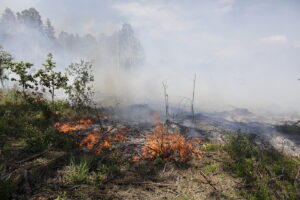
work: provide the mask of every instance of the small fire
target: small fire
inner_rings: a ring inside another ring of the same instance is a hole
[[[202,141],[200,138],[194,139],[187,139],[180,134],[180,132],[172,133],[168,132],[164,127],[163,124],[158,121],[151,135],[147,138],[146,143],[143,149],[141,158],[146,159],[153,159],[159,156],[165,159],[170,159],[182,161],[186,161],[193,157],[196,158],[202,158],[203,154],[198,147],[194,145]],[[152,118],[159,119],[157,115]],[[132,160],[138,160],[136,157]]]
[[[92,123],[92,121],[90,120],[79,120],[78,122],[86,126]]]
[[[87,126],[93,122],[90,120],[80,120],[76,122],[81,124],[76,124],[68,122],[64,123],[57,122],[54,126],[58,129],[58,131],[63,133],[67,133],[78,130],[86,129]]]
[[[124,134],[125,134],[127,130],[125,129],[118,129],[116,134],[108,135],[103,137],[103,142],[102,142],[95,148],[93,152],[98,155],[102,153],[104,149],[107,149],[111,147],[112,145],[120,143],[126,141],[127,139]]]
[[[90,149],[94,147],[98,142],[101,136],[100,132],[98,130],[94,130],[92,131],[79,143],[80,147],[86,150],[86,149]]]

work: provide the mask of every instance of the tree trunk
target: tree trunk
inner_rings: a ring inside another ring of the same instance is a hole
[[[196,76],[196,74],[195,74],[193,82],[193,91],[192,95],[191,106],[192,120],[193,122],[195,120],[194,109],[194,104],[195,90]]]
[[[165,106],[166,117],[168,118],[169,115],[168,110],[169,109],[168,96],[166,88],[167,88],[167,86],[163,81],[162,85],[163,83],[164,92]]]

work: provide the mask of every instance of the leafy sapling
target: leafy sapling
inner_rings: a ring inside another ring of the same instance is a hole
[[[94,82],[94,78],[92,68],[93,66],[91,62],[88,62],[83,60],[82,59],[80,63],[71,63],[69,66],[68,71],[71,76],[73,76],[73,81],[72,85],[67,88],[66,92],[69,96],[69,99],[74,107],[79,108],[87,107],[92,105],[94,94],[94,89],[92,83]]]
[[[50,52],[48,55],[48,57],[44,64],[43,63],[44,68],[37,71],[37,72],[35,75],[36,78],[39,78],[39,82],[44,88],[43,87],[43,92],[45,92],[45,88],[47,88],[47,91],[50,93],[52,102],[54,102],[55,95],[56,90],[67,87],[68,80],[68,76],[66,74],[62,74],[62,72],[57,72],[53,70],[56,68],[56,62],[53,61],[53,56]]]
[[[11,54],[6,51],[0,46],[0,81],[3,88],[4,88],[4,80],[8,79],[7,74],[6,76],[5,72],[9,67],[10,62],[14,59],[13,58]]]
[[[24,97],[26,97],[26,90],[29,89],[34,89],[34,87],[38,85],[34,77],[29,71],[33,65],[32,63],[23,62],[22,60],[22,62],[18,62],[10,63],[9,66],[10,70],[15,73],[16,77],[11,78],[11,81],[16,81],[21,86]]]

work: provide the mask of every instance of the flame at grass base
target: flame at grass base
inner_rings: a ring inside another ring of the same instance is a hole
[[[57,131],[64,133],[68,133],[73,131],[86,129],[87,126],[93,122],[90,120],[80,120],[76,122],[81,124],[76,124],[68,122],[64,123],[62,123],[58,122],[53,125],[59,130]]]
[[[194,145],[202,141],[200,138],[188,139],[182,136],[179,132],[173,133],[168,132],[161,123],[158,122],[150,136],[147,138],[146,143],[143,148],[142,155],[139,159],[153,159],[157,157],[160,157],[164,159],[171,160],[182,161],[186,161],[192,158],[197,158],[199,159],[203,157],[203,152],[201,152],[199,147]],[[132,160],[139,160],[136,157]]]

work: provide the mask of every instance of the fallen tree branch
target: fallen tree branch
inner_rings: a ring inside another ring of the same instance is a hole
[[[200,174],[204,177],[208,184],[216,191],[218,191],[218,190],[214,185],[210,179],[209,179],[205,173],[200,170],[199,169]]]
[[[46,153],[50,151],[52,148],[48,148],[50,149],[47,149],[44,151],[40,153],[35,154],[20,161],[16,162],[16,164],[21,164],[25,162],[30,161],[41,156]]]
[[[174,184],[161,183],[151,182],[128,182],[117,181],[113,182],[113,183],[121,185],[131,185],[129,184],[136,185],[152,185],[166,187],[175,187]]]

